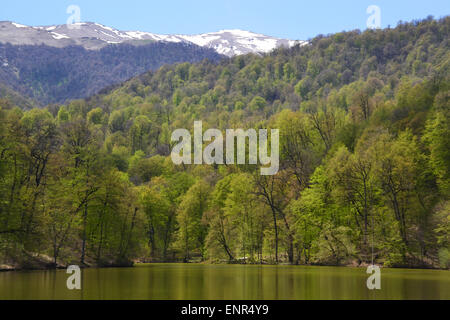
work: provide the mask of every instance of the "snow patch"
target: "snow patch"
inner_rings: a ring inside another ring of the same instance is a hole
[[[28,28],[28,26],[12,22],[13,25],[18,28]]]
[[[64,34],[60,34],[55,32],[51,32],[52,37],[57,40],[65,39],[69,39],[71,37],[68,37],[68,36]]]

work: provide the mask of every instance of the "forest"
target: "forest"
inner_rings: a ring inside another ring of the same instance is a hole
[[[421,21],[401,22],[395,27],[381,30],[355,31],[317,36],[304,46],[278,49],[267,55],[248,55],[214,61],[166,65],[86,99],[26,111],[5,98],[0,100],[0,263],[18,268],[55,267],[73,264],[104,266],[126,266],[138,262],[281,263],[308,265],[365,265],[373,263],[393,267],[449,268],[450,184],[450,16],[439,20],[430,17]],[[192,129],[192,123],[203,120],[203,129],[216,128],[223,131],[229,128],[280,129],[280,169],[275,176],[262,176],[257,165],[174,165],[171,159],[171,133],[178,128]]]
[[[221,56],[213,50],[182,43],[151,43],[137,44],[110,44],[100,50],[88,50],[81,46],[72,45],[68,47],[60,48],[43,45],[13,45],[0,43],[0,82],[8,85],[12,89],[22,95],[22,99],[18,99],[17,95],[9,94],[11,100],[21,103],[24,98],[33,99],[35,107],[41,107],[51,103],[63,103],[75,99],[86,98],[109,86],[116,85],[133,77],[150,70],[156,70],[165,64],[172,64],[184,62],[199,62],[206,58],[216,62]]]

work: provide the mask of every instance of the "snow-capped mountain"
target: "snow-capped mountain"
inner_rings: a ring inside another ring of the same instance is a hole
[[[217,32],[195,35],[163,35],[146,32],[136,31],[122,31],[96,23],[87,22],[70,25],[61,25],[32,27],[12,22],[0,22],[0,43],[10,43],[14,45],[36,45],[43,44],[56,47],[65,47],[71,45],[81,45],[87,49],[94,50],[99,49],[109,44],[114,44],[127,42],[131,42],[137,44],[152,41],[179,42],[193,43],[199,46],[211,48],[224,55],[231,56],[249,53],[266,53],[280,46],[290,47],[296,44],[305,44],[305,41],[296,41],[276,38],[241,30],[224,30]]]

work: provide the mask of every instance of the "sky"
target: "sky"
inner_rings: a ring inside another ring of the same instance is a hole
[[[277,37],[298,40],[307,40],[320,34],[326,34],[357,29],[366,30],[366,22],[371,14],[366,13],[368,6],[377,5],[381,10],[381,27],[396,26],[399,21],[408,21],[425,18],[429,15],[439,18],[450,14],[450,0],[315,0],[311,1],[297,0],[230,0],[224,1],[202,0],[90,0],[1,0],[0,9],[0,21],[11,21],[32,26],[65,24],[70,15],[66,9],[71,5],[77,5],[80,9],[81,21],[97,22],[123,31],[144,31],[162,34],[195,34],[211,32],[227,29],[242,29]]]

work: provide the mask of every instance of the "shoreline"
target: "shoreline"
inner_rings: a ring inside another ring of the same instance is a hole
[[[267,263],[263,264],[256,264],[258,263],[249,264],[239,263],[241,264],[231,263],[216,263],[194,262],[182,263],[184,262],[170,262],[135,262],[130,265],[111,265],[105,266],[91,265],[79,266],[83,269],[87,269],[91,268],[96,269],[123,268],[130,268],[138,266],[136,265],[155,264],[178,264],[191,265],[195,264],[204,265],[226,265],[233,266],[237,265],[246,266],[244,265],[253,266],[281,266],[304,267],[330,267],[353,268],[367,268],[370,264],[362,264],[358,265],[354,264],[340,265],[316,264],[290,264],[286,263],[272,264]],[[0,273],[14,272],[33,271],[62,270],[66,269],[68,267],[60,265],[49,267],[22,268],[18,268],[11,265],[4,264],[0,264]],[[434,267],[414,266],[394,266],[386,267],[380,264],[374,264],[380,268],[391,269],[425,270],[450,271],[449,269],[438,268]]]

